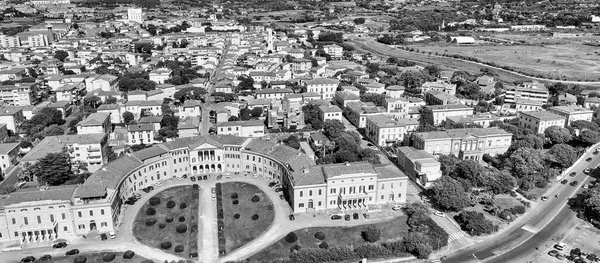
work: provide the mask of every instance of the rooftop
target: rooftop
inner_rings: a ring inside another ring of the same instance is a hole
[[[79,126],[84,126],[82,127],[89,126],[96,126],[103,125],[107,118],[109,118],[110,114],[110,113],[101,112],[97,112],[91,114],[86,118],[76,125]]]
[[[475,137],[498,136],[512,136],[512,134],[501,129],[496,127],[491,127],[489,128],[473,128],[455,129],[451,129],[444,131],[420,132],[414,133],[414,136],[422,138],[424,140],[448,139],[451,138],[462,138],[466,137],[470,135]]]
[[[44,157],[50,153],[57,153],[62,151],[63,147],[76,144],[82,145],[89,144],[99,144],[107,135],[102,133],[100,134],[79,134],[71,135],[49,136],[46,137],[39,143],[21,159],[21,162],[32,162]]]
[[[5,207],[14,204],[29,202],[53,200],[58,201],[70,201],[77,186],[75,185],[69,185],[67,186],[49,187],[45,190],[31,189],[17,191],[10,194],[5,198],[0,201],[0,206]]]
[[[551,111],[559,113],[570,114],[586,114],[593,113],[595,111],[588,109],[575,105],[568,105],[566,106],[557,106],[549,108],[548,110]]]
[[[565,119],[564,117],[548,111],[530,111],[528,112],[521,112],[521,115],[524,115],[541,120],[558,120]]]

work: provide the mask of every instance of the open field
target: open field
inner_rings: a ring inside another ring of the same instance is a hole
[[[454,54],[477,58],[482,61],[493,62],[501,66],[506,66],[515,67],[520,71],[526,72],[533,75],[547,77],[563,76],[568,80],[598,80],[597,72],[600,72],[600,58],[597,47],[580,44],[549,45],[541,46],[513,45],[515,46],[493,45],[459,46],[448,43],[434,43],[423,45],[413,45],[409,46],[426,52]]]
[[[294,231],[298,238],[296,242],[290,243],[285,240],[285,237],[248,259],[252,262],[262,262],[272,260],[279,258],[289,257],[292,246],[299,245],[303,248],[319,248],[320,242],[325,242],[330,246],[346,246],[350,245],[357,246],[367,243],[362,238],[361,234],[367,225],[362,225],[351,227],[322,227],[306,228]],[[384,241],[392,239],[402,238],[408,231],[409,227],[406,223],[408,217],[402,216],[386,222],[372,224],[382,230],[381,233],[380,241]],[[316,238],[314,234],[318,232],[322,232],[326,238],[322,241]]]

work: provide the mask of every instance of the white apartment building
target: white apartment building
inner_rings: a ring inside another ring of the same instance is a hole
[[[142,10],[141,8],[131,8],[127,9],[127,20],[130,21],[139,23],[143,23]]]
[[[110,133],[112,131],[111,114],[109,113],[96,112],[91,114],[86,118],[77,124],[77,133],[80,134]]]
[[[543,133],[548,127],[557,125],[555,126],[565,127],[566,122],[566,118],[548,111],[533,111],[529,112],[521,112],[519,115],[519,127],[530,129],[537,133]]]
[[[188,117],[201,117],[202,113],[202,107],[201,109],[202,104],[201,101],[197,100],[187,100],[185,101],[184,101],[183,105],[179,107],[179,117],[180,119],[184,119]]]
[[[473,116],[474,109],[464,105],[460,104],[448,104],[446,105],[430,105],[425,107],[432,111],[433,117],[433,125],[440,125],[444,121],[445,121],[447,117],[458,116]]]
[[[280,89],[274,89],[270,88],[272,89],[266,89],[256,90],[255,93],[255,98],[258,99],[266,99],[279,100],[284,99],[287,95],[295,93],[290,89],[286,88]]]
[[[170,79],[172,76],[172,70],[167,68],[161,68],[153,70],[149,73],[149,80],[150,80],[158,84],[164,84],[166,80]]]
[[[406,134],[416,130],[419,125],[419,121],[415,119],[403,119],[395,120],[388,116],[382,115],[372,115],[366,117],[366,126],[365,133],[368,139],[378,146],[389,146],[394,144],[397,142],[402,142]]]
[[[568,105],[566,106],[557,106],[548,108],[548,112],[549,111],[558,115],[565,117],[566,121],[565,123],[565,127],[571,125],[572,122],[577,120],[592,121],[592,118],[595,111],[584,108],[577,105]]]
[[[333,99],[339,83],[339,80],[335,79],[325,78],[317,78],[306,81],[307,92],[319,94],[321,99],[329,101]]]
[[[17,128],[21,126],[21,124],[25,121],[25,117],[24,117],[22,108],[20,107],[15,107],[9,106],[11,107],[4,107],[0,108],[0,124],[4,124],[6,125],[8,130],[10,130],[14,132],[17,132]]]
[[[525,82],[519,86],[515,87],[510,87],[506,89],[504,101],[507,103],[513,104],[520,100],[527,100],[536,101],[540,102],[544,104],[548,101],[550,95],[548,90],[543,83],[535,82]]]
[[[106,147],[108,138],[107,134],[101,133],[97,133],[95,134],[79,134],[71,135],[49,136],[46,137],[25,155],[21,160],[21,164],[28,163],[33,164],[50,153],[59,153],[66,147],[70,152],[71,160],[72,162],[79,161],[87,164],[89,172],[94,172],[107,162]]]
[[[323,123],[327,120],[337,120],[341,122],[342,122],[343,115],[342,114],[342,110],[337,106],[328,106],[322,105],[324,106],[319,106],[319,118]]]
[[[334,44],[330,44],[332,45],[327,45],[323,46],[323,50],[329,55],[333,58],[336,59],[342,58],[343,54],[343,49],[341,46]]]
[[[155,138],[155,133],[154,126],[151,122],[146,124],[137,124],[129,125],[127,128],[128,137],[128,141],[127,141],[129,145],[140,144],[152,144],[156,143]]]
[[[266,129],[263,121],[259,120],[251,120],[247,121],[240,121],[222,122],[217,124],[217,134],[222,135],[230,135],[242,137],[261,137],[265,135],[265,131]]]
[[[5,48],[16,48],[21,46],[20,36],[12,36],[0,35],[0,47]]]

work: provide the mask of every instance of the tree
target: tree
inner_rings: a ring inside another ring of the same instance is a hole
[[[230,121],[239,121],[239,118],[236,116],[230,116],[228,120],[228,121],[232,122]]]
[[[469,200],[462,185],[454,179],[448,176],[443,176],[434,182],[431,190],[433,194],[432,197],[441,208],[445,210],[458,211],[470,204],[469,203]]]
[[[462,229],[468,232],[469,234],[478,236],[484,234],[490,234],[498,228],[492,222],[486,219],[484,215],[480,212],[472,211],[462,211],[461,213],[454,217],[456,221],[460,224]]]
[[[365,18],[359,17],[361,18],[357,18],[352,21],[357,25],[360,25],[365,23]]]
[[[385,100],[386,96],[385,94],[368,93],[364,93],[360,95],[360,101],[365,102],[372,102],[377,106],[382,106]]]
[[[288,138],[283,141],[286,145],[295,149],[300,149],[300,143],[298,137],[294,135],[290,135]]]
[[[63,151],[58,153],[49,153],[44,157],[38,160],[35,164],[31,166],[30,171],[33,176],[37,178],[40,183],[54,186],[64,184],[69,178],[73,173],[71,170],[71,164],[69,155],[66,149],[63,149]]]
[[[491,191],[495,194],[502,194],[507,193],[515,188],[517,183],[515,179],[508,171],[504,170],[501,171],[495,168],[491,167],[492,168],[485,168],[482,173],[483,177],[485,181],[485,186]]]
[[[438,161],[440,162],[440,171],[441,169],[443,175],[448,175],[453,174],[456,169],[457,164],[461,161],[461,160],[456,157],[455,155],[451,154],[447,155],[439,155]]]
[[[107,98],[106,96],[105,103],[108,104],[116,104],[117,100],[118,99],[112,96],[108,96]]]
[[[595,144],[599,142],[600,142],[600,133],[590,130],[585,130],[581,132],[579,137],[580,141],[581,141],[588,146]]]
[[[571,146],[567,144],[561,143],[562,144],[557,144],[551,147],[549,152],[554,158],[555,162],[559,164],[562,168],[566,168],[569,167],[577,160],[578,156],[576,150]]]
[[[343,131],[345,131],[345,127],[343,123],[341,121],[337,120],[326,120],[323,124],[323,128],[324,130],[323,134],[329,138],[330,140],[334,140],[340,136]]]
[[[128,111],[125,111],[123,114],[123,119],[125,124],[129,124],[133,121],[135,117],[134,114]]]
[[[441,71],[439,67],[435,65],[429,65],[425,67],[425,69],[428,73],[430,75],[434,77],[438,77],[439,76],[439,72]]]
[[[381,231],[379,228],[373,225],[368,225],[361,233],[362,236],[365,241],[372,243],[376,242],[380,239]]]
[[[54,124],[50,126],[45,129],[44,130],[45,136],[49,136],[64,135],[64,129]]]
[[[101,99],[100,97],[94,95],[84,96],[84,106],[89,106],[95,109],[102,104]],[[115,100],[116,102],[116,99]]]
[[[263,108],[261,107],[255,107],[250,111],[250,115],[255,118],[261,117],[263,113]]]
[[[64,62],[67,57],[69,57],[69,53],[63,50],[56,50],[55,53],[54,58],[55,58],[63,62]]]
[[[544,133],[547,140],[552,144],[558,144],[565,143],[571,141],[572,137],[568,129],[558,126],[554,125],[545,129]]]
[[[407,252],[411,253],[420,259],[427,259],[433,250],[431,243],[431,239],[425,233],[419,232],[409,232],[403,239],[402,241]]]
[[[418,119],[421,126],[425,126],[434,125],[434,119],[432,110],[424,106],[420,108],[419,109],[419,119]]]

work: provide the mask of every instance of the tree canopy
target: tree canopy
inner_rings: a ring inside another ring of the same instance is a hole
[[[30,172],[40,183],[55,186],[64,184],[69,178],[73,173],[71,170],[71,163],[68,152],[65,148],[62,152],[56,153],[49,153],[44,157],[40,159],[34,164],[29,168]]]
[[[469,199],[465,192],[465,190],[461,184],[457,181],[449,176],[442,176],[434,182],[431,191],[433,195],[432,196],[435,201],[442,209],[447,210],[454,211],[458,211],[465,207],[469,205]]]

